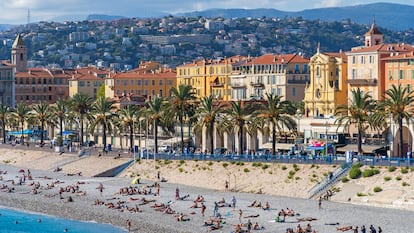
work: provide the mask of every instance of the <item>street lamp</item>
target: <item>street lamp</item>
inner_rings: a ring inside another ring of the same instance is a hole
[[[300,129],[300,120],[302,116],[302,113],[300,109],[297,109],[296,114],[297,119],[298,119],[297,130],[297,134],[299,137]]]
[[[328,154],[328,121],[326,121],[325,124],[325,135],[326,139],[325,148],[325,156],[329,155]]]

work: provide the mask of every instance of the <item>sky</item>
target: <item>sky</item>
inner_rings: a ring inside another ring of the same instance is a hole
[[[204,10],[214,8],[240,8],[244,9],[265,8],[272,8],[285,11],[297,11],[316,8],[344,6],[348,6],[378,2],[382,2],[397,3],[409,5],[414,5],[414,0],[149,0],[151,1],[143,0],[0,0],[0,24],[24,24],[28,22],[28,9],[30,9],[30,22],[47,21],[55,20],[56,21],[65,19],[72,20],[80,20],[85,19],[87,15],[92,14],[118,15],[129,17],[144,17],[159,16],[161,12],[171,14]]]

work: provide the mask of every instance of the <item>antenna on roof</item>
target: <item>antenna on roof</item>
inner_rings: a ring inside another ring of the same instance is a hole
[[[28,8],[27,15],[27,27],[30,28],[30,8]]]

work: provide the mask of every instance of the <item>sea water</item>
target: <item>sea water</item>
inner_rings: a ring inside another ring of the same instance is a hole
[[[23,212],[5,208],[0,208],[0,233],[62,233],[60,232],[76,233],[125,233],[126,231],[120,228],[115,227],[109,224],[101,224],[90,222],[77,221],[40,214],[34,213]]]

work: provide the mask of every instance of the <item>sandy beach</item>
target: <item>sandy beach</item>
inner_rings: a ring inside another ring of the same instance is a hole
[[[413,195],[411,186],[402,186],[402,182],[411,183],[411,174],[402,174],[397,171],[388,172],[385,167],[377,177],[344,183],[340,182],[336,185],[341,191],[335,194],[330,201],[323,201],[320,209],[317,200],[307,200],[307,191],[328,172],[335,168],[331,166],[298,165],[298,169],[292,179],[288,178],[289,173],[293,168],[293,164],[271,164],[265,169],[261,166],[249,164],[239,165],[229,163],[224,166],[223,162],[187,161],[182,162],[146,161],[133,165],[117,177],[92,177],[111,167],[127,162],[131,157],[123,153],[120,159],[114,159],[111,155],[99,157],[93,154],[80,159],[75,153],[59,155],[52,151],[24,150],[17,148],[0,148],[0,170],[4,173],[0,182],[0,205],[73,219],[108,223],[125,228],[127,219],[131,220],[131,232],[208,232],[210,228],[203,223],[213,216],[214,203],[224,198],[226,205],[230,203],[233,196],[237,199],[236,207],[221,207],[217,210],[223,218],[221,228],[214,232],[232,232],[237,224],[243,223],[243,229],[247,229],[246,223],[250,220],[253,224],[257,222],[261,229],[256,232],[286,232],[287,227],[296,230],[299,223],[303,228],[309,223],[316,232],[339,232],[335,228],[345,226],[381,226],[384,232],[412,232],[414,224],[407,221],[414,216],[412,205]],[[287,216],[285,223],[278,223],[274,221],[279,212],[287,207],[294,210],[294,216]],[[131,186],[140,191],[151,189],[151,194],[119,194],[121,188]],[[204,195],[205,217],[201,216],[201,208],[190,208],[198,195]],[[169,214],[157,211],[151,205],[169,205],[176,214]],[[157,171],[168,182],[160,182],[160,196],[156,195],[158,187],[151,187],[157,180]],[[263,205],[269,201],[270,211],[257,207],[247,207],[255,200]],[[27,174],[28,167],[33,180],[26,179],[20,186],[19,181],[23,174]],[[185,200],[175,200],[176,188],[179,188],[181,197],[189,195]],[[131,181],[139,173],[141,178],[140,184],[131,185]],[[370,189],[375,186],[382,186],[383,192],[375,193]],[[177,221],[178,214],[183,213],[186,221]],[[224,181],[229,180],[229,189],[238,191],[225,190]],[[58,172],[52,172],[58,165],[62,170]],[[392,176],[391,181],[385,181],[384,176]],[[64,189],[61,199],[59,192],[60,187]],[[357,192],[366,194],[366,196],[357,197]],[[94,205],[97,199],[105,204]],[[33,194],[33,188],[37,185],[37,194]],[[109,203],[113,203],[116,208],[108,208]],[[395,176],[400,176],[402,180],[395,180]],[[133,212],[137,206],[141,212]],[[243,212],[239,221],[239,209]],[[103,184],[102,193],[98,187]],[[68,202],[69,195],[74,202]],[[77,187],[74,191],[69,187]],[[22,168],[26,173],[19,172]],[[14,189],[8,193],[8,188]]]

